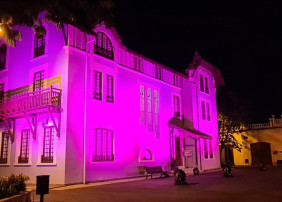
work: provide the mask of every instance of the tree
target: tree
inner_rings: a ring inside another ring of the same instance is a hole
[[[230,154],[230,149],[235,149],[241,152],[242,146],[234,136],[235,133],[240,133],[242,124],[240,121],[237,121],[233,120],[227,116],[226,116],[222,113],[218,113],[218,123],[219,137],[220,149],[220,153],[221,155],[224,150],[225,154],[225,164],[232,163],[232,162]]]
[[[44,12],[44,20],[47,22],[52,22],[56,25],[58,29],[61,28],[64,34],[66,40],[64,24],[69,24],[74,26],[88,34],[94,35],[93,30],[97,24],[101,24],[103,21],[107,28],[113,26],[113,4],[112,0],[41,0],[6,0],[0,2],[0,37],[5,40],[6,43],[11,46],[16,46],[16,41],[21,40],[22,36],[20,32],[14,27],[24,25],[33,28],[35,34],[45,36],[46,31],[39,16],[40,13]]]

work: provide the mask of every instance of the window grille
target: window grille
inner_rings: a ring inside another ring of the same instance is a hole
[[[94,79],[93,83],[94,81],[94,87],[93,98],[98,100],[102,100],[102,73],[94,70],[93,81]]]
[[[134,70],[141,72],[143,72],[143,63],[142,59],[138,58],[139,57],[134,57]]]
[[[44,70],[34,73],[34,76],[33,89],[34,92],[42,90],[44,85]]]
[[[94,140],[93,145],[94,143],[93,152],[93,162],[108,161],[112,161],[114,160],[113,147],[113,133],[111,130],[100,128],[96,128],[94,129],[93,140]]]
[[[112,44],[109,38],[104,33],[100,32],[98,32],[97,40],[95,41],[94,46],[94,53],[102,56],[109,59],[114,60],[114,56]]]
[[[201,101],[201,105],[202,115],[202,119],[205,120],[206,119],[206,115],[205,102],[203,101]]]
[[[152,104],[152,92],[150,88],[147,89],[147,93],[148,109],[148,127],[149,131],[153,131],[153,119]]]
[[[174,103],[174,116],[176,117],[180,117],[180,102],[179,97],[174,95],[173,97]]]
[[[8,162],[8,153],[9,137],[8,133],[4,132],[2,134],[1,148],[0,159],[0,164],[7,164]]]
[[[204,80],[203,75],[200,74],[200,91],[204,92]]]
[[[39,35],[35,35],[34,44],[34,58],[45,54],[45,36]]]
[[[5,85],[6,84],[2,83],[0,85],[0,100],[3,100],[4,98],[4,89]]]
[[[5,69],[6,67],[6,61],[7,47],[4,43],[2,46],[1,44],[0,51],[0,71]]]
[[[145,112],[145,90],[144,86],[140,86],[140,103],[141,119],[141,123],[144,124],[146,123]]]
[[[54,127],[52,126],[48,126],[50,127],[45,127],[44,130],[43,147],[43,155],[41,157],[41,163],[53,163],[54,147]]]
[[[18,158],[18,163],[28,163],[29,155],[29,130],[22,130],[21,136],[21,140],[20,155]]]
[[[113,103],[114,101],[114,97],[113,93],[114,89],[114,85],[113,76],[109,75],[107,75],[107,92],[106,101],[109,102]]]

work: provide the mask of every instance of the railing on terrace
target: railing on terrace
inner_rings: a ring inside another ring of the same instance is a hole
[[[270,126],[271,128],[270,123],[261,123],[257,124],[250,124],[246,126],[245,125],[245,129],[261,129],[270,128]]]
[[[61,90],[50,86],[48,88],[34,92],[26,92],[12,96],[0,101],[0,115],[3,117],[12,117],[25,113],[31,112],[35,110],[53,107],[52,108],[56,109],[60,109],[61,107]]]

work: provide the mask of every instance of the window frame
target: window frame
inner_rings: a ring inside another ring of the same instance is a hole
[[[3,82],[4,83],[0,83],[0,102],[4,100],[5,96],[5,83]]]
[[[46,34],[45,36],[36,34],[34,34],[34,41],[33,54],[33,58],[37,58],[41,56],[46,54]],[[38,44],[41,43],[40,45]]]
[[[0,164],[8,164],[9,162],[9,149],[10,151],[9,142],[10,142],[9,139],[10,139],[9,134],[8,132],[3,132],[1,133],[1,137],[0,154]],[[5,157],[2,156],[5,155]],[[5,146],[7,147],[4,147]]]
[[[44,86],[44,80],[45,70],[39,70],[41,71],[34,72],[33,81],[33,92],[35,92],[43,90]],[[39,73],[39,77],[37,77],[38,75]]]
[[[199,73],[199,81],[200,85],[199,87],[201,92],[203,92],[207,94],[211,93],[210,92],[209,87],[209,79],[208,75],[207,75],[203,73]]]
[[[114,77],[111,75],[106,74],[106,81],[107,87],[106,91],[107,89],[106,94],[106,102],[114,103]]]
[[[180,110],[181,106],[180,108],[180,96],[178,95],[173,95],[173,102],[174,116],[180,118],[181,113]],[[176,103],[174,102],[177,101]]]
[[[133,69],[136,71],[144,73],[143,59],[140,58],[136,56],[134,56],[133,63]]]
[[[27,164],[29,162],[30,154],[29,156],[30,148],[30,130],[28,129],[26,130],[22,130],[21,133],[21,140],[20,149],[20,153],[18,157],[18,163],[21,164]],[[26,157],[23,157],[23,137],[25,134],[26,136],[25,141],[26,139],[25,146],[25,151],[24,156]]]
[[[41,162],[42,164],[49,163],[54,163],[55,147],[55,127],[53,126],[45,126],[44,129],[43,142],[42,149]],[[49,139],[48,141],[48,138],[46,142],[46,134],[47,130],[51,130],[49,132]],[[48,146],[44,143],[48,142],[49,140],[49,149],[48,147],[46,150],[46,146]],[[46,153],[50,154],[46,156],[45,155]]]
[[[163,68],[159,67],[160,66],[155,66],[156,68],[155,75],[157,79],[162,80],[163,80]]]
[[[2,44],[0,47],[0,67],[0,71],[2,71],[6,69],[7,69],[7,46],[6,44]],[[1,61],[2,60],[3,58],[3,61]]]
[[[98,32],[97,34],[97,38],[94,42],[94,53],[108,59],[113,60],[114,60],[114,52],[112,43],[110,39],[106,34],[102,32]]]

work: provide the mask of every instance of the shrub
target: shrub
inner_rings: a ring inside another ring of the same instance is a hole
[[[18,174],[11,174],[9,177],[5,176],[4,177],[0,177],[0,199],[10,197],[14,195],[17,195],[21,193],[26,191],[26,184],[25,182],[29,180],[29,177],[22,174],[16,175]]]

